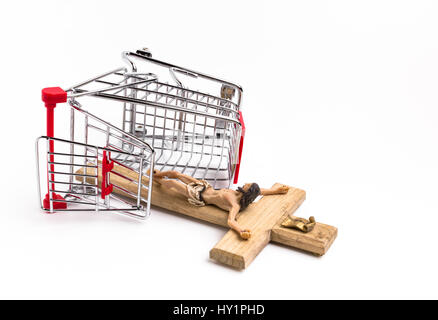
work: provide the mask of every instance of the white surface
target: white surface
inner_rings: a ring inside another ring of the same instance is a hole
[[[438,298],[437,260],[438,124],[438,5],[433,1],[270,1],[264,5],[258,2],[130,1],[71,1],[11,2],[0,11],[2,76],[1,128],[2,142],[2,209],[0,215],[0,298],[395,298]],[[224,229],[155,210],[150,220],[144,223],[117,216],[84,213],[45,215],[38,209],[34,161],[34,140],[45,132],[45,111],[40,99],[40,89],[47,86],[67,86],[120,65],[120,51],[150,47],[155,57],[238,82],[244,89],[243,107],[247,128],[240,182],[257,180],[264,187],[278,181],[306,189],[307,199],[297,216],[314,215],[317,220],[339,227],[339,236],[326,256],[319,258],[272,244],[267,246],[246,271],[237,272],[209,261],[208,252],[225,233]]]

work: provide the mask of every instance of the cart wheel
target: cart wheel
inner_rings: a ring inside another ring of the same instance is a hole
[[[231,100],[233,97],[235,93],[235,88],[232,87],[224,84],[221,88],[221,98]]]

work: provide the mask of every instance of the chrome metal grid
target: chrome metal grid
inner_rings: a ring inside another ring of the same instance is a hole
[[[155,165],[158,170],[176,170],[194,176],[195,178],[208,180],[214,187],[229,187],[232,183],[239,157],[240,138],[242,133],[239,110],[242,91],[240,87],[232,83],[133,53],[124,53],[124,57],[129,60],[133,71],[129,73],[122,68],[72,87],[73,99],[78,99],[82,95],[97,97],[115,101],[122,107],[122,122],[119,128],[150,145],[156,152]],[[136,57],[169,69],[171,77],[176,84],[160,81],[153,73],[139,73],[136,66],[128,57]],[[179,73],[195,78],[202,78],[220,85],[216,95],[185,87],[175,74]],[[96,87],[106,85],[108,89],[92,91],[88,87],[92,86]],[[114,79],[109,79],[110,74]]]
[[[70,140],[42,136],[37,141],[38,176],[41,204],[42,209],[53,212],[55,204],[62,201],[69,203],[68,211],[94,210],[99,211],[116,211],[138,217],[144,217],[150,214],[152,180],[149,176],[155,166],[160,170],[176,170],[210,182],[215,187],[229,187],[233,181],[238,164],[242,130],[240,107],[242,89],[233,83],[154,59],[147,52],[140,50],[135,53],[123,52],[123,58],[131,65],[131,70],[119,68],[78,84],[66,90],[70,109]],[[117,192],[112,192],[102,201],[98,194],[102,192],[98,174],[105,152],[111,152],[111,159],[115,164],[128,170],[129,174],[112,173],[137,185],[137,193],[125,189],[120,185],[112,183]],[[140,59],[168,70],[175,84],[169,83],[150,72],[140,73],[131,58]],[[204,80],[219,87],[211,94],[204,90],[193,90],[183,85],[176,74]],[[47,161],[46,182],[50,204],[49,208],[42,205],[41,188],[44,182],[39,161],[44,157]],[[46,156],[41,158],[39,143],[45,140],[47,144]],[[55,192],[64,195],[64,200],[54,198]],[[55,151],[51,152],[51,144],[55,144]],[[146,177],[147,184],[143,183],[142,177]]]

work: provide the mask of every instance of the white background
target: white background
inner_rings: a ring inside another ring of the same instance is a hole
[[[437,298],[438,152],[438,4],[433,1],[223,1],[15,1],[2,4],[0,12],[2,73],[1,78],[1,150],[0,275],[0,298],[243,298],[289,299],[297,298]],[[208,252],[225,233],[225,229],[157,210],[147,222],[140,222],[118,216],[84,213],[45,215],[39,211],[35,178],[34,140],[45,133],[45,110],[40,100],[40,89],[49,86],[65,87],[122,65],[120,51],[151,47],[154,57],[237,82],[244,88],[243,109],[247,127],[240,181],[256,181],[266,187],[277,181],[307,190],[307,201],[295,214],[306,218],[313,214],[316,220],[339,227],[339,236],[327,254],[321,258],[272,244],[266,247],[247,270],[239,272],[208,261]]]

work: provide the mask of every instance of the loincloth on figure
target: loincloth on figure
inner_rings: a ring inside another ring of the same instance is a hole
[[[198,182],[194,182],[187,184],[188,200],[189,203],[195,206],[205,206],[206,204],[203,199],[202,196],[203,191],[212,186],[205,180],[201,180]]]

